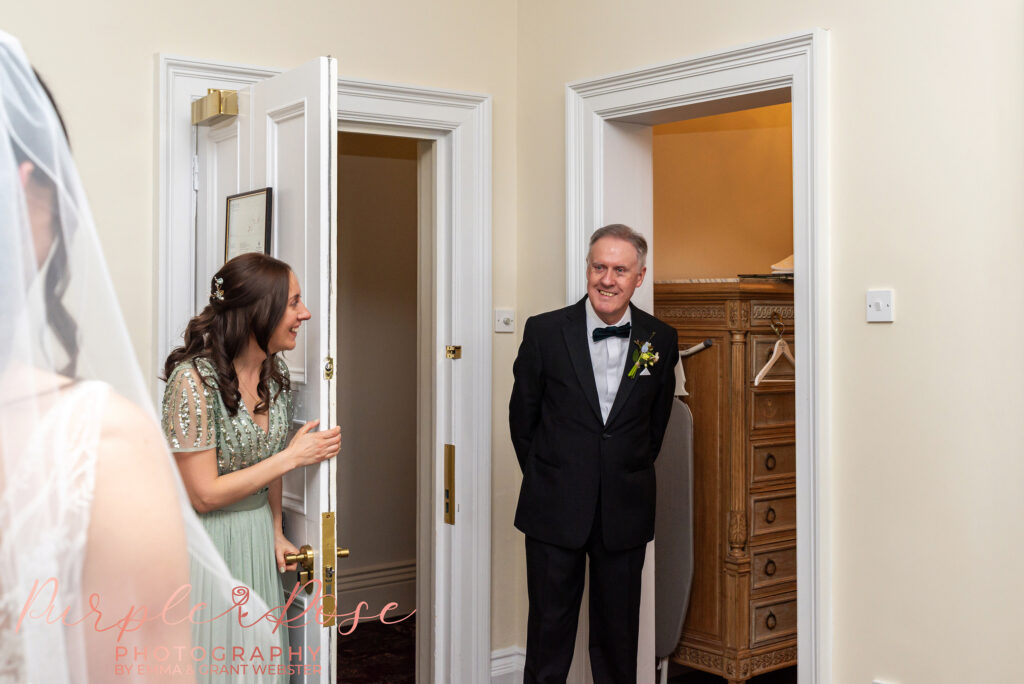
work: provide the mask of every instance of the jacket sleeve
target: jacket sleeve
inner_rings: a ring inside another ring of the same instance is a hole
[[[523,339],[513,366],[514,383],[509,406],[509,421],[511,438],[521,470],[525,469],[526,461],[533,438],[540,420],[540,411],[545,385],[543,374],[543,365],[534,318],[526,320]]]
[[[662,368],[661,386],[654,404],[651,420],[651,448],[652,458],[656,459],[659,454],[672,409],[675,392],[676,380],[675,368],[679,360],[678,345],[678,333],[674,328],[670,328],[671,345],[667,352],[665,360],[667,362]]]

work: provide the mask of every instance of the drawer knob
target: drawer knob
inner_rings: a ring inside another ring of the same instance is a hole
[[[776,459],[772,453],[768,453],[765,458],[765,466],[766,470],[771,471],[775,469],[776,465]]]
[[[773,559],[768,559],[765,565],[764,570],[765,575],[770,577],[774,575],[777,570],[776,564]]]
[[[777,625],[777,619],[773,612],[769,611],[769,612],[765,619],[765,625],[768,630],[774,630]]]
[[[765,521],[769,524],[773,523],[776,519],[776,513],[773,507],[769,506],[765,514]]]

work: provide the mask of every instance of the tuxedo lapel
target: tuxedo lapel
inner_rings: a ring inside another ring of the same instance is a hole
[[[610,425],[622,408],[636,384],[639,375],[629,378],[628,374],[634,365],[633,352],[640,348],[633,341],[639,341],[641,345],[650,338],[650,331],[638,315],[638,310],[631,303],[631,338],[625,355],[626,359],[617,392],[607,420],[606,425]]]
[[[563,333],[568,350],[570,359],[580,384],[587,399],[599,422],[603,424],[587,335],[586,316],[583,299],[578,304],[572,307],[567,315],[566,323],[563,327]]]

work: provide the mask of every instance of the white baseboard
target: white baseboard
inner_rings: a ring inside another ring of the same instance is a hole
[[[491,684],[522,684],[524,675],[525,649],[518,646],[513,646],[492,651],[491,656]]]
[[[337,582],[338,600],[338,613],[343,615],[348,612],[354,610],[361,601],[365,601],[369,607],[360,612],[364,618],[376,616],[389,603],[399,604],[388,615],[389,620],[407,614],[416,608],[415,594],[416,562],[413,560],[394,562],[347,569],[339,573]]]

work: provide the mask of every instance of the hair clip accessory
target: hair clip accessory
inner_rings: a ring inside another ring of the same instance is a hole
[[[221,286],[223,285],[223,277],[214,277],[214,289],[212,295],[215,298],[220,301],[224,301],[224,292]]]

